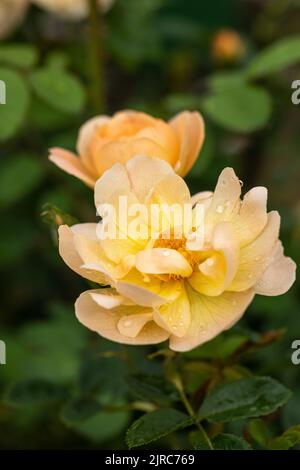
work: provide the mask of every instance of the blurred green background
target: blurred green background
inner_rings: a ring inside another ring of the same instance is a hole
[[[192,192],[213,188],[219,173],[225,166],[232,166],[244,183],[243,191],[260,184],[269,188],[269,209],[278,209],[282,216],[281,236],[288,254],[299,264],[300,222],[300,131],[300,107],[291,103],[291,82],[300,78],[300,2],[296,0],[206,0],[116,0],[109,12],[102,16],[99,49],[102,55],[104,98],[101,111],[95,104],[90,76],[88,21],[68,22],[32,6],[21,24],[10,36],[0,40],[0,78],[8,83],[7,106],[0,105],[0,204],[1,216],[0,249],[1,291],[0,338],[7,344],[7,364],[0,367],[0,449],[87,448],[125,449],[124,434],[126,428],[139,413],[141,396],[133,396],[128,376],[132,372],[161,376],[160,360],[146,360],[147,355],[158,348],[128,347],[112,344],[89,332],[75,320],[73,305],[76,298],[87,287],[86,282],[67,268],[57,253],[53,226],[44,222],[52,220],[53,206],[83,222],[93,221],[95,217],[91,191],[80,182],[62,172],[47,160],[48,147],[59,146],[74,150],[79,126],[98,111],[110,114],[121,109],[133,108],[167,119],[183,109],[198,110],[204,115],[207,135],[203,152],[187,179]],[[300,423],[300,367],[291,363],[291,341],[300,338],[300,307],[299,286],[297,282],[288,293],[278,298],[257,297],[239,325],[252,335],[282,328],[286,330],[279,341],[244,358],[243,363],[252,371],[277,378],[294,391],[293,397],[281,414],[278,430]],[[177,448],[173,437],[161,441],[156,447]],[[45,203],[49,203],[47,217],[40,217]]]

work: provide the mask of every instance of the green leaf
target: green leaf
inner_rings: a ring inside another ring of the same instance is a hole
[[[4,44],[0,46],[0,63],[2,63],[18,67],[24,68],[28,68],[33,67],[36,63],[38,59],[38,54],[36,48],[30,45],[26,44]]]
[[[209,85],[214,91],[218,91],[223,90],[227,88],[231,88],[237,87],[243,85],[245,85],[244,79],[244,75],[240,72],[222,72],[214,74],[209,78]]]
[[[271,378],[265,377],[252,377],[223,384],[215,388],[205,399],[199,411],[199,417],[207,419],[212,422],[227,422],[242,419],[266,415],[271,413],[287,402],[291,395],[291,392],[281,384]]]
[[[118,411],[110,412],[102,411],[78,423],[73,422],[71,426],[72,429],[83,435],[92,441],[97,442],[101,442],[109,440],[121,434],[124,430],[128,424],[130,417],[130,413],[127,411]]]
[[[38,186],[41,181],[44,174],[44,170],[41,161],[29,155],[17,155],[7,160],[0,166],[0,207],[7,207],[23,199]]]
[[[6,140],[14,136],[21,126],[23,124],[29,103],[30,99],[29,91],[26,83],[22,77],[17,72],[1,67],[0,70],[0,80],[4,81],[6,88],[6,104],[0,104],[0,120],[1,124],[0,129],[0,141]]]
[[[293,447],[298,444],[300,444],[300,426],[294,426],[287,430],[280,436],[271,440],[267,445],[268,450],[287,450]]]
[[[62,418],[64,422],[70,424],[78,422],[83,421],[98,413],[100,409],[100,405],[97,401],[90,397],[80,397],[69,402],[65,405],[62,411]]]
[[[173,385],[165,380],[163,376],[157,375],[136,374],[128,377],[127,382],[129,386],[129,390],[134,397],[140,400],[149,401],[166,405],[171,402],[178,400],[178,393]]]
[[[21,406],[35,405],[43,403],[48,403],[59,400],[64,396],[64,389],[56,384],[42,380],[37,379],[33,380],[18,382],[13,384],[9,389],[5,397],[6,401],[11,404]]]
[[[230,335],[223,333],[212,340],[198,347],[191,351],[184,353],[184,356],[191,359],[208,358],[208,359],[215,358],[226,358],[232,355],[247,339],[246,335],[231,333]]]
[[[10,362],[4,370],[10,374],[10,380],[32,380],[39,379],[64,385],[70,382],[78,373],[82,357],[82,352],[86,344],[88,332],[75,318],[73,305],[60,303],[56,304],[50,304],[50,315],[47,321],[43,320],[31,322],[27,322],[21,329],[10,338],[7,339],[8,348],[11,352],[10,357]],[[30,364],[30,367],[24,367],[24,364]]]
[[[22,259],[32,247],[36,240],[36,228],[33,223],[28,223],[27,217],[17,217],[12,219],[10,214],[5,215],[3,213],[1,218],[0,245],[0,266],[2,269],[14,265],[14,263],[22,261]],[[1,369],[1,374],[7,372],[8,368],[7,366],[3,371]],[[23,230],[19,230],[21,226]],[[21,362],[22,358],[20,358]]]
[[[194,94],[182,93],[175,93],[177,94],[172,94],[166,97],[163,104],[168,112],[172,114],[182,111],[184,109],[199,109],[200,105],[201,105],[201,101],[200,97]]]
[[[69,126],[74,122],[74,116],[70,114],[66,113],[54,108],[41,99],[34,95],[33,95],[28,118],[32,126],[39,130],[44,131],[53,131],[58,130],[65,129]],[[51,138],[55,139],[55,135],[51,135]],[[56,141],[55,144],[56,147]]]
[[[79,378],[79,386],[83,394],[91,394],[100,393],[106,401],[104,402],[114,403],[116,399],[122,399],[127,392],[127,388],[125,378],[128,372],[128,367],[125,361],[118,357],[112,355],[107,357],[105,355],[105,351],[101,352],[99,350],[85,359],[81,367]],[[114,351],[115,345],[111,344],[111,354],[119,351],[118,346],[117,344]]]
[[[203,433],[199,431],[194,431],[190,433],[190,439],[194,450],[211,450],[210,446],[209,446],[207,441],[204,439],[203,434]]]
[[[222,87],[213,92],[203,100],[202,104],[204,112],[217,124],[229,130],[244,133],[255,131],[265,126],[270,118],[271,112],[271,98],[267,91],[259,87],[255,86],[247,85],[242,82],[236,86],[228,86]]]
[[[269,434],[268,429],[264,421],[260,419],[251,420],[249,424],[248,430],[250,435],[253,440],[263,447],[266,447],[269,439]]]
[[[147,444],[161,438],[177,430],[182,429],[190,425],[192,421],[190,417],[183,413],[174,409],[168,408],[160,409],[144,415],[133,423],[128,430],[126,436],[126,441],[130,449],[131,448]]]
[[[234,365],[225,366],[223,370],[223,373],[225,381],[229,381],[238,380],[245,378],[252,377],[253,375],[250,370],[245,367],[240,365],[241,364],[232,364]]]
[[[69,64],[69,59],[68,55],[61,51],[58,50],[51,53],[47,56],[46,62],[47,66],[54,68],[56,71],[64,69],[66,69]]]
[[[70,113],[79,113],[83,108],[85,100],[85,95],[84,90],[79,80],[74,76],[60,69],[48,66],[42,69],[35,71],[31,74],[30,80],[34,90],[38,97],[39,97],[54,108],[63,112]]]
[[[230,434],[224,433],[222,433],[217,436],[212,442],[215,450],[251,450],[250,446],[245,440],[238,436]]]
[[[300,62],[300,36],[293,36],[287,38],[281,39],[265,49],[254,58],[246,71],[247,77],[254,79],[262,77],[269,74],[277,72],[295,63]]]

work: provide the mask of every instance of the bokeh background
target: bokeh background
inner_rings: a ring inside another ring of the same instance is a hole
[[[7,344],[7,365],[0,365],[0,449],[81,448],[125,449],[124,430],[138,414],[139,402],[143,398],[132,391],[128,379],[129,371],[160,374],[160,361],[147,359],[147,355],[158,348],[127,348],[107,342],[78,324],[73,309],[75,298],[87,287],[86,282],[67,268],[57,254],[55,226],[59,217],[87,222],[96,220],[91,191],[80,182],[62,172],[47,160],[48,148],[58,146],[74,150],[79,126],[96,113],[112,113],[121,109],[137,109],[167,119],[183,109],[202,111],[206,124],[206,139],[203,151],[187,179],[192,191],[212,189],[222,168],[232,166],[243,182],[245,192],[254,185],[268,186],[269,192],[269,209],[279,209],[282,216],[281,234],[287,253],[300,263],[300,184],[300,107],[291,103],[291,82],[300,78],[300,2],[295,0],[147,0],[116,0],[110,10],[101,16],[99,24],[99,41],[96,50],[92,47],[88,20],[68,21],[33,5],[13,32],[0,39],[0,78],[8,83],[7,106],[0,105],[0,205],[1,215],[0,248],[1,292],[0,337]],[[281,413],[278,430],[300,423],[300,367],[291,363],[291,341],[300,338],[300,316],[299,283],[279,298],[257,297],[238,326],[254,338],[267,332],[279,340],[244,357],[243,364],[252,371],[277,378],[293,391],[293,397]],[[95,53],[102,60],[98,96],[92,78]],[[160,441],[155,447],[177,448],[173,438]],[[261,56],[264,50],[276,46],[280,49],[266,56]],[[87,408],[85,397],[97,397],[97,404],[91,399]],[[212,360],[208,347],[203,357]]]

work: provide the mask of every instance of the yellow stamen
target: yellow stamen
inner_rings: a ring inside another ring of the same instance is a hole
[[[198,267],[199,263],[203,262],[207,257],[207,252],[202,252],[190,251],[186,249],[186,240],[185,236],[180,239],[174,238],[174,234],[170,234],[170,238],[167,239],[163,238],[163,235],[160,235],[158,239],[155,241],[154,248],[166,248],[175,250],[179,252],[188,261],[194,272]],[[178,275],[170,274],[167,279],[171,279],[178,280],[182,278],[182,277]]]

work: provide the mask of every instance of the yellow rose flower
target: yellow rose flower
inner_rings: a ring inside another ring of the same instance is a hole
[[[47,10],[52,13],[67,19],[72,20],[80,20],[84,18],[88,15],[88,0],[32,0],[32,2],[42,8]],[[99,6],[103,11],[107,11],[113,4],[114,0],[98,0]]]
[[[176,174],[171,166],[163,160],[140,156],[132,159],[124,165],[118,163],[104,173],[95,185],[95,203],[97,208],[104,203],[110,204],[118,211],[118,199],[124,195],[132,204],[140,203],[149,208],[154,204],[163,209],[163,204],[182,206],[191,202],[194,214],[200,203],[203,209],[204,238],[202,249],[191,248],[192,233],[199,228],[194,226],[195,218],[191,218],[190,233],[180,239],[172,237],[175,225],[171,226],[169,239],[160,235],[154,239],[133,238],[132,232],[120,239],[100,239],[98,230],[101,224],[81,224],[70,227],[64,225],[59,228],[59,251],[67,265],[82,276],[92,281],[109,287],[86,291],[76,300],[75,309],[77,317],[85,326],[106,338],[117,342],[131,344],[155,344],[169,339],[170,348],[175,351],[187,351],[211,339],[238,321],[256,294],[271,296],[282,294],[288,290],[295,280],[295,262],[284,256],[282,245],[279,239],[280,215],[275,211],[266,213],[267,191],[264,187],[254,187],[241,199],[241,184],[231,167],[223,170],[213,193],[206,192],[198,194],[192,198],[183,179]],[[122,233],[127,222],[122,212],[118,229]]]
[[[140,112],[130,111],[124,111],[116,114],[112,117],[100,116],[88,121],[80,130],[77,146],[79,157],[68,151],[57,148],[52,149],[49,157],[52,162],[68,173],[82,180],[89,186],[93,187],[98,178],[108,169],[116,163],[125,163],[137,155],[142,155],[159,158],[169,163],[179,175],[184,176],[189,172],[196,160],[204,140],[204,125],[203,120],[199,113],[186,111],[177,115],[168,123]]]
[[[24,17],[30,0],[0,0],[0,39],[5,37],[19,25]]]

